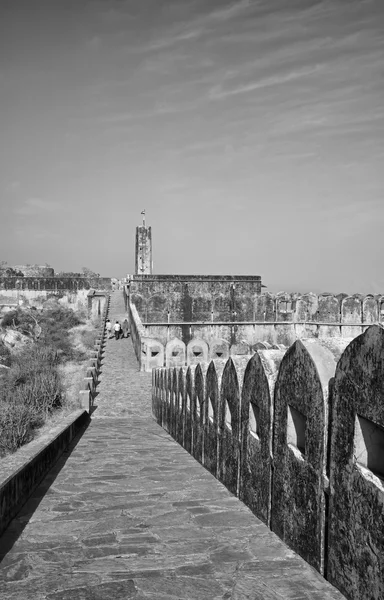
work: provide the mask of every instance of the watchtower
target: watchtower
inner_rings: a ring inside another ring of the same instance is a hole
[[[145,211],[143,211],[143,225],[136,227],[135,261],[135,275],[152,274],[152,242],[151,227],[146,227],[145,218]]]

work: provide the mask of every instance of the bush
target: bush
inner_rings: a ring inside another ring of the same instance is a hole
[[[0,406],[0,457],[10,452],[15,452],[19,447],[33,439],[34,429],[41,424],[41,417],[35,414],[34,410],[29,406],[17,403],[2,403]]]
[[[0,364],[4,365],[9,367],[11,364],[11,353],[9,349],[0,341]]]
[[[85,347],[89,350],[93,349],[95,345],[96,340],[98,336],[98,332],[94,330],[85,330],[83,331],[82,332],[82,341]]]
[[[0,402],[0,455],[15,451],[22,445],[32,440],[36,429],[41,426],[52,411],[63,406],[66,398],[59,369],[63,369],[60,364],[72,359],[84,358],[84,353],[74,349],[72,345],[69,330],[82,323],[78,315],[71,309],[55,305],[40,313],[35,313],[41,333],[37,341],[12,356],[7,348],[0,343],[0,361],[4,364],[8,363],[9,369],[1,369]],[[30,327],[31,322],[36,328],[36,322],[27,311],[17,310],[6,313],[1,324],[6,327],[16,326],[20,332],[21,327]],[[89,348],[93,347],[98,332],[86,330],[82,334],[84,344]]]

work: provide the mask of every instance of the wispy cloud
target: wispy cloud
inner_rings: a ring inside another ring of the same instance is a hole
[[[27,199],[22,206],[15,209],[14,213],[21,215],[32,215],[41,213],[54,212],[62,209],[62,207],[58,203],[50,202],[44,200],[40,198],[33,197]]]
[[[211,100],[218,100],[230,96],[247,93],[264,88],[284,84],[311,75],[321,69],[323,65],[316,65],[307,67],[278,75],[262,78],[260,80],[252,82],[232,88],[227,89],[223,89],[222,85],[216,86],[210,91],[209,96]]]

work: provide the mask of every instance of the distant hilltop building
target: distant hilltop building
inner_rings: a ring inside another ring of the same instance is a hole
[[[6,265],[1,267],[0,268],[0,276],[15,276],[34,277],[54,277],[54,268],[44,265]]]

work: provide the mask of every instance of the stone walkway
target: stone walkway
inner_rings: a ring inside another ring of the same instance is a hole
[[[150,413],[151,375],[139,373],[130,340],[109,339],[107,344],[96,410],[87,429],[51,471],[0,540],[0,553],[4,556],[0,566],[0,597],[6,600],[110,600],[232,599],[273,600],[342,600],[343,596],[286,546],[243,505],[156,424]],[[124,318],[124,307],[121,293],[115,292],[112,297],[110,319]]]

